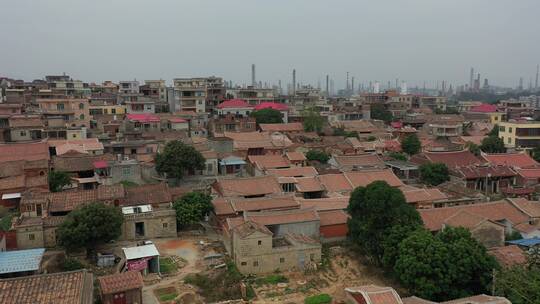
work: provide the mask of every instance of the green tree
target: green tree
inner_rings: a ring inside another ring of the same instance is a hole
[[[467,142],[465,145],[466,148],[472,153],[476,156],[479,156],[481,151],[479,146],[476,144],[471,142]]]
[[[48,177],[49,189],[52,192],[58,192],[62,190],[64,186],[70,185],[71,184],[71,180],[69,176],[66,172],[60,171],[52,171],[48,173]]]
[[[419,153],[421,148],[421,143],[417,135],[416,134],[412,134],[403,138],[401,142],[401,146],[403,151],[409,155],[413,155]]]
[[[324,119],[321,117],[319,112],[312,108],[310,108],[302,112],[304,130],[308,132],[320,132],[322,129],[324,123]]]
[[[499,268],[495,259],[487,253],[485,247],[476,241],[467,229],[447,227],[435,236],[425,229],[419,229],[413,232],[399,244],[398,256],[394,268],[397,276],[408,290],[417,296],[435,301],[441,301],[488,292],[492,271]]]
[[[540,147],[536,147],[532,149],[531,155],[532,157],[535,161],[540,162]]]
[[[414,232],[419,229],[423,229],[422,226],[415,222],[413,222],[409,225],[396,225],[389,229],[382,242],[383,247],[383,251],[382,264],[386,269],[392,270],[399,255],[399,244],[410,235]]]
[[[391,122],[393,120],[393,116],[391,112],[387,110],[383,104],[372,104],[370,110],[371,114],[370,114],[372,119],[381,120],[387,123]]]
[[[206,215],[213,210],[212,199],[210,195],[200,192],[190,192],[181,197],[180,199],[174,202],[173,207],[176,211],[177,223],[180,228],[195,224],[201,221],[204,217]]]
[[[186,170],[192,169],[196,170],[200,170],[204,169],[205,161],[204,157],[192,146],[187,145],[177,140],[175,140],[167,143],[162,152],[157,154],[155,159],[157,172],[161,174],[166,173],[168,177],[180,179],[182,178]]]
[[[406,161],[408,160],[408,158],[406,154],[398,152],[391,152],[387,155],[390,157],[395,160]]]
[[[512,304],[525,304],[540,303],[540,270],[537,268],[531,268],[524,265],[518,265],[495,272],[494,288],[496,296],[505,296]]]
[[[251,113],[251,116],[255,118],[257,124],[266,124],[283,123],[282,115],[280,111],[273,109],[268,108],[266,109],[258,110]]]
[[[381,264],[384,253],[384,240],[394,226],[400,226],[421,225],[421,220],[419,214],[411,205],[407,204],[404,196],[400,189],[392,187],[383,181],[376,181],[364,187],[358,187],[352,193],[349,201],[348,212],[351,216],[348,222],[349,232],[352,241],[377,263]]]
[[[485,138],[484,138],[481,143],[480,148],[483,152],[490,153],[503,153],[506,151],[503,140],[501,138],[494,136],[489,136]]]
[[[491,131],[488,134],[488,136],[498,137],[499,135],[499,128],[498,124],[495,124]]]
[[[316,150],[311,150],[306,153],[306,158],[311,161],[317,161],[321,163],[327,163],[330,158],[330,156],[326,153],[324,151]]]
[[[448,167],[443,163],[427,163],[421,165],[419,169],[420,173],[420,179],[425,183],[429,185],[436,186],[446,181],[450,180]]]
[[[113,206],[109,206],[99,202],[95,202],[83,206],[73,211],[67,215],[65,220],[59,227],[57,231],[58,243],[62,246],[69,250],[85,248],[90,252],[95,249],[96,245],[117,239],[121,234],[121,227],[123,220],[123,215],[119,208]]]

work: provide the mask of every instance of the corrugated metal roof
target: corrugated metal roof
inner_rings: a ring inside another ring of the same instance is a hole
[[[20,250],[14,251],[0,252],[0,274],[14,273],[16,272],[35,271],[39,269],[45,250],[44,248],[39,248],[37,249]]]
[[[536,238],[536,237],[534,238],[522,239],[510,241],[507,241],[507,243],[514,244],[520,246],[528,247],[532,247],[540,244],[540,238]]]
[[[123,249],[126,259],[127,260],[137,259],[147,257],[159,256],[159,252],[154,244],[150,244],[148,245],[138,246],[134,247],[124,248]]]

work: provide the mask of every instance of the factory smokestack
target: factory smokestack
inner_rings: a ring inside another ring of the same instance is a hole
[[[329,76],[327,73],[326,78],[326,92],[327,96],[330,96],[329,87]]]
[[[256,79],[256,75],[255,64],[252,64],[251,79],[252,77],[252,86],[256,87],[257,85]]]
[[[296,71],[294,68],[293,71],[292,78],[293,76],[292,82],[293,80],[292,87],[293,85],[292,95],[295,96],[296,90]]]

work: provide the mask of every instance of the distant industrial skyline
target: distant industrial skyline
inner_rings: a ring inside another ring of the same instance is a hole
[[[481,72],[482,81],[488,77],[490,85],[516,87],[522,78],[524,88],[535,83],[537,65],[540,61],[540,42],[536,39],[539,23],[536,14],[540,9],[540,0],[524,0],[510,3],[502,0],[452,1],[413,0],[405,2],[343,0],[331,5],[322,0],[272,1],[233,0],[229,1],[129,1],[125,0],[81,2],[64,0],[40,1],[0,1],[3,12],[0,25],[5,30],[0,55],[0,75],[28,80],[65,72],[75,78],[89,82],[114,81],[130,79],[165,79],[169,84],[173,78],[216,75],[239,84],[252,84],[250,66],[255,63],[257,81],[276,84],[281,80],[282,88],[291,82],[292,69],[296,70],[297,82],[325,86],[325,77],[329,75],[336,89],[346,87],[346,73],[357,84],[379,81],[382,87],[396,79],[406,81],[409,87],[422,86],[436,87],[437,82],[456,85],[469,84],[469,67]]]

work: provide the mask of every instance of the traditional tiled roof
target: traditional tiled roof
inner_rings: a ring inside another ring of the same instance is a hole
[[[339,155],[333,156],[337,164],[342,167],[345,166],[356,166],[360,168],[365,167],[367,168],[372,167],[377,167],[384,168],[385,166],[384,162],[379,158],[377,154],[362,154],[358,155]]]
[[[404,298],[402,300],[403,304],[438,304],[438,303],[422,299],[415,296],[410,297]]]
[[[483,104],[473,107],[469,110],[469,112],[482,113],[493,113],[498,111],[498,109],[496,105],[488,104],[483,103]]]
[[[28,161],[41,160],[49,160],[49,155],[48,144],[45,142],[41,142],[37,143],[32,143],[0,144],[0,163],[12,161],[24,160]]]
[[[253,221],[260,224],[267,226],[268,225],[273,225],[291,223],[298,223],[303,222],[318,221],[319,217],[317,211],[314,209],[290,209],[292,210],[276,211],[250,212],[244,212],[244,218],[248,221]]]
[[[82,154],[74,155],[69,155],[65,154],[62,156],[57,156],[53,157],[53,168],[58,171],[73,172],[87,171],[91,171],[95,170],[94,163],[102,160],[106,161],[110,161],[114,160],[114,156],[110,154],[94,155],[80,155]]]
[[[280,111],[284,111],[288,110],[288,106],[286,104],[274,102],[263,102],[255,106],[255,110],[260,110],[269,108],[272,109]]]
[[[456,227],[462,227],[472,229],[488,219],[482,216],[476,214],[470,213],[465,210],[462,210],[451,216],[444,221],[444,224],[449,226]]]
[[[267,172],[274,175],[278,177],[302,177],[317,176],[318,174],[317,170],[313,167],[309,166],[305,167],[292,166],[294,167],[279,169],[269,169]]]
[[[66,153],[72,149],[76,149],[78,151],[84,151],[86,152],[103,150],[104,148],[102,143],[96,138],[87,138],[89,139],[67,140],[48,140],[49,146],[56,148],[56,154],[61,155]]]
[[[121,199],[125,197],[124,189],[121,184],[111,186],[101,185],[96,189],[88,190],[72,190],[45,194],[46,198],[50,201],[49,210],[51,212],[64,212],[73,210],[81,205],[94,202],[112,200],[117,199]]]
[[[100,289],[102,294],[112,294],[120,292],[127,291],[135,289],[141,289],[143,286],[143,279],[141,273],[138,271],[126,271],[128,272],[114,274],[103,276],[98,278]]]
[[[219,179],[215,184],[216,189],[221,195],[226,197],[243,196],[251,196],[275,194],[281,193],[281,189],[275,177],[273,176],[261,176],[259,177],[240,178],[230,179]]]
[[[533,218],[540,218],[540,202],[538,201],[530,201],[524,198],[507,198],[507,200],[520,210],[529,216]]]
[[[163,183],[156,184],[149,184],[126,188],[126,205],[151,204],[157,204],[168,203],[172,201],[172,197],[169,190],[167,184]]]
[[[484,135],[477,135],[475,136],[462,136],[459,138],[463,141],[462,142],[466,143],[468,142],[473,143],[477,145],[481,145],[483,139],[487,137]]]
[[[518,174],[508,166],[504,165],[488,166],[481,166],[473,165],[471,166],[454,168],[455,172],[461,176],[466,179],[471,179],[484,178],[489,176],[494,177],[512,177]]]
[[[512,266],[525,264],[527,261],[526,256],[523,250],[519,246],[515,245],[509,245],[507,246],[497,247],[489,249],[488,253],[495,257],[499,263],[501,265],[505,267],[510,267]]]
[[[517,173],[522,177],[526,179],[540,179],[540,168],[528,168],[526,169],[516,169]]]
[[[358,303],[383,304],[402,304],[401,298],[393,288],[389,287],[382,287],[374,285],[364,285],[366,286],[352,287],[346,288],[345,291],[351,295]]]
[[[315,199],[297,199],[302,208],[314,208],[318,211],[345,210],[348,206],[350,197],[346,196],[340,197],[321,198]]]
[[[510,166],[518,168],[522,168],[535,167],[539,166],[540,164],[533,159],[526,153],[512,153],[490,154],[484,154],[480,155],[487,161],[492,164],[497,165],[503,165]]]
[[[262,131],[275,132],[292,132],[296,131],[298,132],[303,131],[303,127],[302,123],[277,123],[275,124],[259,124],[259,126]]]
[[[483,217],[495,222],[506,220],[510,221],[514,225],[525,223],[528,223],[529,217],[511,204],[505,200],[493,202],[469,205],[418,210],[426,228],[432,231],[437,231],[441,230],[446,220],[455,215],[461,211],[465,211],[471,214]]]
[[[318,213],[320,220],[320,226],[326,226],[343,224],[347,224],[348,219],[349,217],[347,213],[342,210],[332,210],[328,211],[319,211]]]
[[[483,295],[478,295],[459,299],[443,302],[440,303],[442,304],[511,304],[511,302],[507,299],[503,297],[499,297],[486,295],[482,294]]]
[[[247,237],[248,236],[257,231],[263,233],[263,234],[272,235],[272,232],[263,224],[248,220],[243,223],[233,227],[232,230],[233,228],[234,233],[238,233],[241,238]]]
[[[300,178],[296,178],[296,182],[295,186],[298,192],[304,193],[305,192],[310,192],[323,191],[325,190],[324,186],[320,183],[317,177],[302,177]]]
[[[293,151],[291,152],[286,152],[286,157],[291,161],[302,161],[306,160],[305,154],[301,152],[297,152]]]
[[[383,170],[357,171],[349,172],[344,173],[344,174],[350,182],[354,189],[355,188],[360,186],[364,187],[371,183],[375,181],[383,181],[387,182],[390,186],[395,187],[403,186],[403,182],[389,169],[385,169]]]
[[[415,163],[422,164],[429,162],[436,163],[442,163],[446,164],[449,169],[453,169],[459,167],[463,167],[473,165],[477,165],[483,162],[475,156],[468,150],[461,150],[463,151],[439,152],[423,152],[422,154],[418,154],[411,157],[410,161]]]
[[[444,200],[448,198],[448,196],[436,188],[417,188],[409,186],[403,187],[401,189],[408,203],[412,203],[431,202],[440,200]]]
[[[243,199],[245,198],[217,198],[212,201],[214,208],[215,215],[228,215],[250,211],[272,210],[283,209],[295,209],[300,207],[300,203],[295,200],[293,196],[283,195],[283,196]]]
[[[241,99],[229,99],[231,100],[226,100],[221,103],[218,105],[217,106],[218,109],[233,108],[253,108],[253,106],[247,103],[245,100]]]
[[[128,114],[127,113],[126,118],[131,121],[135,121],[143,123],[150,123],[152,122],[157,123],[161,121],[159,117],[159,116],[153,114],[147,113],[138,113],[136,114]]]
[[[42,128],[44,125],[43,121],[41,120],[40,116],[36,115],[14,115],[9,118],[9,126],[12,128]]]
[[[318,178],[324,186],[328,192],[348,192],[353,190],[351,183],[344,174],[341,173],[337,174],[329,174],[319,175]]]
[[[38,275],[7,279],[0,280],[0,303],[7,304],[52,304],[89,304],[93,303],[93,283],[92,274],[84,270],[79,270],[75,271]]]
[[[247,160],[261,170],[281,168],[286,168],[290,166],[288,159],[281,155],[250,155]]]

